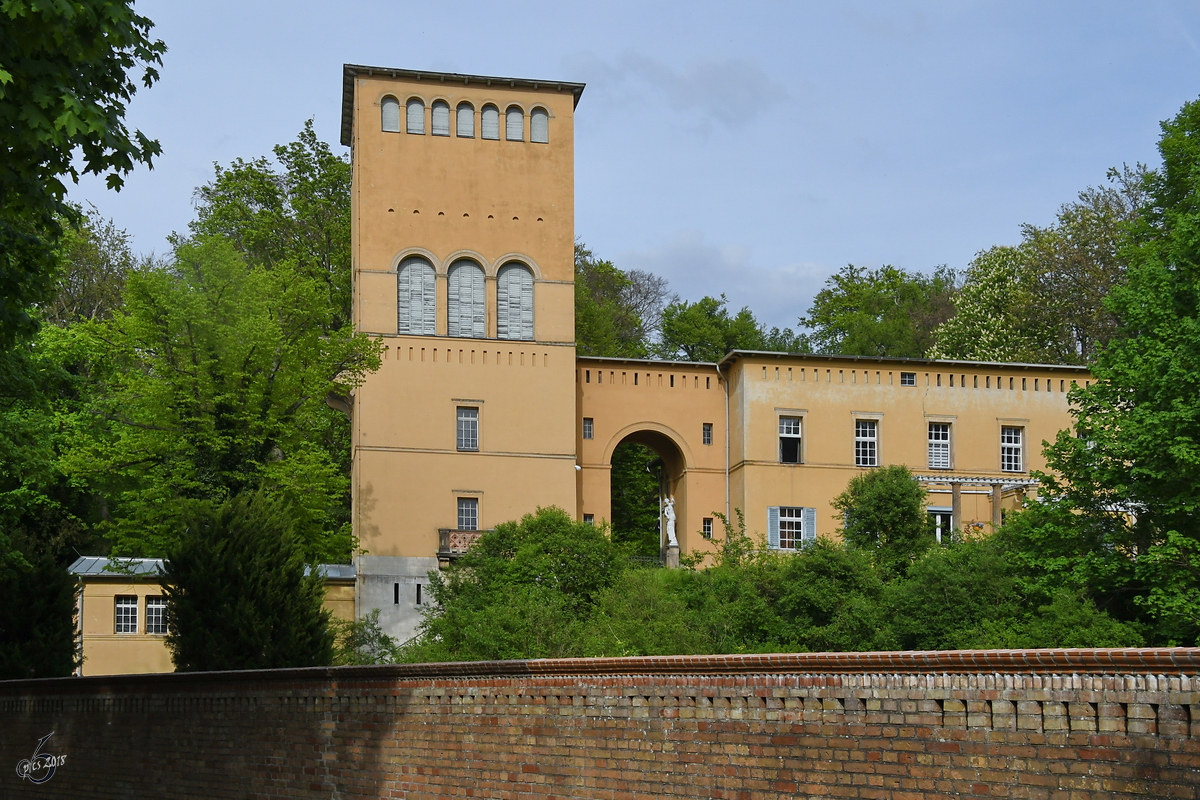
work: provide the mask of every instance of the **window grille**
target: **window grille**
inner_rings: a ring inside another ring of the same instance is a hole
[[[478,408],[470,407],[457,407],[457,450],[462,451],[479,451],[479,431]]]
[[[877,420],[857,420],[855,424],[855,465],[863,467],[874,467],[878,465],[877,439]]]
[[[1019,427],[1012,427],[1004,426],[1001,430],[1001,470],[1008,472],[1023,472],[1023,450],[1022,445],[1023,429]]]
[[[167,599],[163,597],[146,597],[146,634],[166,635],[168,631],[168,614]]]
[[[593,418],[583,418],[583,439],[594,439],[594,425]]]
[[[802,428],[800,417],[782,416],[779,419],[779,440],[780,444],[779,457],[781,463],[801,463]]]
[[[796,550],[804,544],[816,541],[816,509],[809,507],[768,507],[768,545],[770,549]]]
[[[458,530],[463,531],[474,531],[478,530],[478,498],[458,498]]]
[[[704,538],[711,539],[713,535],[713,518],[706,517],[702,519],[702,534]]]
[[[900,372],[900,386],[916,386],[916,372]]]
[[[950,424],[931,422],[928,426],[928,466],[932,469],[947,469],[951,468],[950,449]]]
[[[138,598],[134,596],[116,596],[115,601],[115,632],[135,634],[138,632]]]

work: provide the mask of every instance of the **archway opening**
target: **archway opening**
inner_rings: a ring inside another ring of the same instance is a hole
[[[653,431],[638,431],[624,438],[614,449],[611,460],[611,520],[613,541],[626,546],[634,556],[661,558],[666,542],[664,531],[664,502],[670,497],[676,502],[677,515],[682,513],[682,477],[684,470],[684,460],[677,446],[666,435]],[[676,522],[677,533],[684,529]]]

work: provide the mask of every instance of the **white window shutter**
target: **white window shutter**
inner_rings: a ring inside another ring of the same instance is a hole
[[[383,98],[381,106],[381,127],[383,132],[400,132],[400,118],[399,103],[397,99],[391,96]]]
[[[447,299],[448,315],[447,336],[461,336],[460,330],[461,318],[460,288],[462,280],[459,270],[452,268],[448,276]]]
[[[468,103],[461,103],[457,108],[457,136],[465,138],[474,138],[474,108]]]
[[[443,101],[436,101],[432,107],[432,134],[436,136],[450,136],[450,109],[448,104]]]
[[[401,262],[398,269],[397,284],[397,310],[398,332],[420,335],[431,335],[435,333],[436,295],[436,277],[432,266],[422,258],[408,258]]]
[[[521,286],[520,313],[520,339],[534,340],[534,283],[532,274],[522,268],[521,272],[523,276]]]
[[[407,125],[406,129],[408,134],[425,134],[425,107],[423,101],[418,98],[413,98],[407,101]]]
[[[430,267],[423,285],[422,302],[422,335],[434,335],[436,331],[436,287],[437,279],[432,267]]]
[[[768,548],[776,550],[780,549],[780,518],[779,507],[768,507]]]
[[[398,334],[411,333],[411,288],[412,270],[402,266],[398,269],[397,280],[397,312]]]
[[[481,134],[483,139],[488,139],[497,140],[500,138],[499,131],[499,110],[494,106],[489,105],[484,107],[482,111],[481,124]]]
[[[524,118],[522,109],[517,106],[510,106],[506,112],[506,139],[510,141],[524,141]]]
[[[533,278],[531,272],[522,264],[508,264],[501,268],[498,275],[497,290],[497,338],[533,340]]]
[[[816,508],[804,507],[802,514],[802,538],[804,542],[815,542],[817,537],[816,520]]]
[[[536,108],[531,112],[530,119],[530,141],[534,143],[548,143],[548,112],[544,109],[540,108]]]
[[[482,269],[475,262],[461,261],[450,267],[448,286],[448,335],[459,337],[484,338],[486,334],[486,307],[484,275]]]
[[[510,304],[511,268],[504,267],[500,270],[497,282],[497,337],[501,339],[510,339]]]

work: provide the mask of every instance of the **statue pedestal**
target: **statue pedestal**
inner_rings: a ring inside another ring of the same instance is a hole
[[[671,569],[675,569],[679,567],[679,545],[669,545],[666,549],[666,555],[665,566]]]

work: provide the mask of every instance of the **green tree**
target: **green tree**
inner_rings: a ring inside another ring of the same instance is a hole
[[[376,607],[360,619],[352,620],[330,619],[329,627],[334,637],[333,664],[338,665],[364,665],[401,663],[403,659],[402,647],[393,638],[384,632],[379,620],[381,610]]]
[[[322,606],[324,595],[323,581],[312,563],[305,560],[304,548],[295,531],[294,511],[289,504],[262,492],[240,494],[220,503],[189,502],[182,535],[168,555],[163,579],[170,621],[167,644],[177,671],[279,668],[330,665],[333,657],[333,636],[328,627],[330,613]]]
[[[227,169],[214,163],[215,179],[197,190],[197,218],[188,225],[193,235],[201,238],[223,237],[241,253],[248,265],[293,274],[320,287],[323,303],[330,311],[320,322],[327,332],[341,331],[349,325],[352,316],[350,235],[351,169],[348,158],[333,154],[328,144],[317,139],[311,119],[306,122],[296,141],[273,148],[278,168],[263,156],[248,161],[236,158]]]
[[[379,364],[379,343],[364,336],[324,336],[334,311],[325,300],[325,285],[317,278],[303,278],[290,271],[250,266],[224,238],[197,238],[178,245],[171,268],[138,270],[128,276],[124,307],[108,322],[75,326],[92,341],[94,368],[101,374],[88,408],[94,423],[80,431],[64,464],[71,475],[101,490],[111,501],[109,534],[118,553],[156,555],[170,549],[180,530],[179,499],[219,500],[265,485],[292,500],[307,555],[313,559],[336,560],[348,557],[352,541],[346,512],[349,483],[343,461],[347,419],[326,405],[328,395],[344,396]]]
[[[956,289],[956,276],[952,270],[941,266],[930,276],[915,274],[890,266],[884,266],[874,270],[848,265],[826,280],[826,285],[816,296],[807,316],[799,318],[801,326],[811,329],[808,340],[817,352],[832,354],[921,358],[933,343],[933,330],[953,314],[953,300]]]
[[[158,78],[157,68],[166,49],[162,41],[149,39],[152,21],[133,12],[132,3],[115,0],[8,0],[0,4],[0,160],[0,344],[10,343],[15,335],[31,333],[36,328],[30,305],[47,300],[53,290],[55,251],[62,229],[60,220],[78,223],[79,212],[67,203],[64,176],[76,181],[81,173],[107,176],[108,187],[118,190],[137,163],[151,164],[161,145],[138,131],[129,132],[124,122],[125,108],[138,88],[132,73],[141,72],[140,83],[149,88]]]
[[[722,294],[719,298],[705,297],[696,302],[676,301],[667,305],[662,311],[660,344],[657,349],[659,357],[702,362],[716,362],[735,349],[760,350],[765,348],[765,333],[749,309],[744,307],[735,315],[728,314],[726,297]]]
[[[44,307],[45,320],[60,327],[82,321],[99,321],[109,319],[122,303],[122,295],[127,274],[135,268],[135,259],[130,246],[130,236],[111,220],[104,219],[93,205],[85,214],[78,228],[68,228],[59,244],[57,278],[54,296]]]
[[[871,470],[851,478],[845,491],[833,500],[833,507],[843,515],[842,538],[849,546],[872,552],[876,562],[886,573],[903,575],[912,563],[935,543],[931,521],[925,510],[926,493],[909,469],[900,464]]]
[[[657,472],[651,465],[661,460],[656,452],[647,446],[632,442],[624,442],[613,450],[610,475],[611,485],[612,540],[616,543],[628,545],[633,552],[639,555],[657,557],[660,552],[659,511],[660,484]]]
[[[667,284],[665,279],[640,270],[622,271],[608,261],[597,258],[585,245],[577,242],[575,246],[575,306],[576,344],[579,355],[592,356],[642,358],[649,355],[650,340],[657,330],[661,310],[667,295]]]

